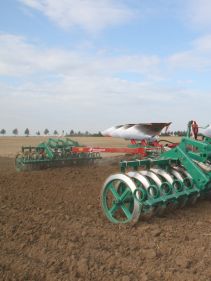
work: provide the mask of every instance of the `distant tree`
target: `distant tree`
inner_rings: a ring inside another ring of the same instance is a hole
[[[92,136],[97,137],[102,137],[102,135],[100,131],[97,133],[93,133]]]
[[[86,136],[90,135],[90,134],[87,130],[85,133]]]
[[[44,135],[48,135],[49,134],[49,130],[46,128],[44,131]]]
[[[56,135],[58,135],[58,131],[56,130],[54,130],[53,134]]]
[[[40,136],[40,132],[39,129],[36,133],[37,136]]]
[[[0,134],[2,134],[4,136],[6,134],[6,130],[5,129],[1,129]]]
[[[16,136],[18,135],[18,129],[16,128],[11,132]]]
[[[74,135],[74,133],[75,135],[74,130],[70,130],[70,135]]]
[[[27,127],[24,132],[24,134],[28,137],[30,133],[29,129]]]

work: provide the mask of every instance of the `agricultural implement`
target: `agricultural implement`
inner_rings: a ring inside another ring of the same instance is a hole
[[[193,131],[193,121],[188,122],[187,136],[182,138],[180,143],[167,151],[160,150],[160,154],[153,158],[148,156],[143,159],[130,161],[120,161],[120,173],[109,176],[102,187],[101,194],[101,203],[104,214],[112,223],[133,223],[139,219],[148,219],[155,215],[161,215],[170,210],[183,207],[189,205],[195,204],[199,198],[207,198],[211,191],[211,128],[210,126],[204,130],[202,140],[197,140],[196,130]],[[191,136],[191,130],[193,133],[194,139]]]
[[[49,138],[46,142],[40,143],[37,147],[27,146],[23,146],[21,150],[16,157],[15,162],[17,172],[18,171],[26,171],[43,169],[51,167],[59,167],[72,165],[77,164],[88,164],[92,163],[96,160],[102,158],[98,152],[83,152],[83,146],[77,142],[67,138],[65,139],[55,139]],[[74,150],[77,146],[78,150],[76,153]]]
[[[147,134],[150,132],[154,134],[161,131],[165,126],[170,124],[162,123],[155,123],[151,124],[139,124],[138,128],[135,128],[135,131],[142,134],[140,140],[141,142],[137,143],[135,140],[131,140],[131,144],[127,147],[122,147],[118,148],[114,147],[90,147],[81,145],[77,142],[67,138],[65,139],[61,139],[49,138],[46,142],[40,143],[37,147],[27,146],[23,146],[21,150],[16,157],[15,162],[17,172],[18,171],[23,171],[38,170],[47,168],[52,167],[59,167],[73,165],[77,164],[82,165],[82,164],[86,165],[94,163],[96,160],[101,159],[100,153],[121,153],[133,155],[139,157],[137,158],[142,158],[150,155],[155,157],[160,151],[162,147],[156,140],[154,137],[150,139]],[[137,125],[133,124],[131,125],[127,125],[127,128],[137,127]],[[148,141],[147,141],[142,137],[145,136]],[[120,129],[120,126],[117,127]]]

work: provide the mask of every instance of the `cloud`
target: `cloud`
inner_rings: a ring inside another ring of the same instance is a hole
[[[198,53],[193,50],[193,51],[182,52],[171,55],[167,60],[168,64],[174,68],[181,69],[192,69],[192,71],[204,71],[211,68],[211,58],[204,57],[202,54]]]
[[[7,93],[15,98],[20,97],[35,99],[59,103],[69,102],[74,106],[80,105],[81,106],[95,107],[97,103],[124,103],[122,97],[127,105],[129,99],[133,100],[137,98],[146,100],[145,93],[148,88],[146,78],[156,72],[160,62],[159,58],[155,56],[133,55],[135,56],[123,56],[93,55],[59,49],[55,50],[54,49],[42,48],[27,42],[24,38],[6,34],[0,36],[0,75],[18,81],[17,86],[15,87],[10,86],[3,90],[2,93]],[[127,74],[129,73],[141,75],[140,82],[132,82],[127,79]],[[125,73],[125,79],[120,78],[122,73]],[[148,99],[152,99],[149,94]]]
[[[92,128],[96,128],[101,129],[109,124],[102,125],[106,119],[112,119],[113,114],[109,117],[108,113],[121,111],[113,118],[125,118],[123,113],[127,111],[132,114],[133,110],[138,110],[138,104],[156,103],[159,100],[167,100],[168,94],[163,91],[159,93],[156,88],[156,96],[152,94],[153,91],[146,80],[147,76],[157,72],[160,61],[157,56],[131,55],[110,55],[106,52],[102,53],[98,52],[90,54],[83,51],[75,50],[57,49],[44,47],[32,42],[28,42],[24,37],[7,34],[0,34],[0,100],[2,107],[0,117],[3,123],[12,124],[17,121],[22,124],[26,124],[30,120],[31,126],[36,127],[36,123],[40,124],[45,123],[49,128],[53,119],[57,128],[63,124],[68,127],[69,120],[74,119],[75,126],[85,130],[85,126]],[[126,74],[130,73],[140,75],[139,82],[129,81]],[[80,113],[87,120],[86,124],[82,124]],[[55,113],[60,116],[64,116],[65,121],[60,120],[58,116],[55,119]],[[120,78],[122,73],[125,73],[125,79]],[[102,116],[99,120],[95,120],[98,115]],[[14,115],[18,117],[14,121]]]
[[[209,0],[189,0],[187,1],[186,12],[186,17],[194,27],[199,28],[211,27],[211,1]]]
[[[193,60],[195,53],[201,60],[202,54],[209,53],[205,47],[209,41],[209,36],[199,38],[192,43],[192,50],[175,54],[163,59],[156,55],[146,56],[142,54],[126,55],[112,55],[107,52],[88,53],[79,48],[75,50],[50,48],[36,43],[28,42],[24,37],[7,34],[0,34],[0,99],[1,107],[0,118],[5,127],[28,127],[36,129],[38,125],[51,128],[61,128],[87,130],[100,130],[114,124],[131,122],[174,121],[176,115],[179,123],[184,125],[184,116],[178,116],[178,108],[185,112],[190,99],[192,104],[185,117],[193,119],[194,112],[197,112],[199,91],[186,88],[188,83],[177,83],[168,84],[168,80],[171,75],[168,71],[168,67],[181,70],[185,62],[189,68],[193,66],[198,70],[199,62]],[[164,76],[165,81],[157,81],[156,76]],[[138,79],[135,81],[128,78],[130,76],[138,75]],[[208,100],[209,94],[204,96],[204,100]],[[209,111],[206,109],[207,115],[202,115],[207,117]]]
[[[24,37],[7,34],[0,34],[0,75],[18,76],[34,74],[42,72],[47,73],[54,73],[65,72],[66,67],[74,71],[80,64],[79,55],[73,52],[67,52],[61,49],[41,47],[41,46],[31,43],[27,42]]]
[[[38,45],[29,42],[23,37],[7,34],[0,34],[0,75],[15,76],[19,77],[25,75],[46,75],[51,74],[59,76],[65,75],[74,76],[89,76],[114,75],[118,76],[119,73],[126,73],[131,72],[141,74],[153,74],[156,70],[160,62],[159,57],[155,56],[133,55],[127,55],[129,56],[122,55],[112,56],[107,53],[93,55],[80,51],[42,47]]]
[[[61,27],[67,29],[75,27],[79,27],[87,31],[92,32],[97,32],[109,26],[114,25],[125,23],[131,19],[135,16],[135,11],[124,5],[124,1],[120,0],[76,0],[34,0],[19,0],[22,4],[32,9],[39,11]]]
[[[149,1],[141,1],[133,0],[129,6],[129,1],[123,0],[53,0],[18,0],[22,5],[27,8],[41,13],[56,24],[65,29],[70,29],[76,27],[78,27],[89,32],[98,32],[108,27],[126,23],[138,17],[141,18],[151,18],[159,16],[165,17],[171,15],[171,17],[182,18],[194,29],[202,29],[211,27],[211,0],[173,0],[168,3],[163,0],[156,1],[158,2],[159,10],[154,4]]]
[[[196,39],[192,42],[191,47],[189,50],[180,52],[173,54],[167,58],[166,59],[167,64],[170,67],[184,69],[188,69],[194,71],[206,71],[211,69],[211,36],[209,33],[208,35],[200,37]]]
[[[209,53],[211,54],[211,34],[210,34],[200,37],[197,39],[193,41],[193,47],[200,52]]]
[[[12,130],[14,126],[24,131],[24,127],[28,127],[34,131],[38,129],[42,130],[46,127],[52,130],[56,128],[68,130],[72,129],[77,130],[82,130],[97,131],[115,124],[133,122],[161,122],[172,121],[177,113],[177,108],[181,107],[186,97],[190,97],[189,93],[177,88],[158,87],[150,83],[132,82],[111,77],[73,77],[66,76],[60,81],[55,81],[53,84],[48,81],[38,84],[34,82],[25,82],[20,85],[15,87],[0,83],[0,92],[3,93],[0,98],[2,108],[0,113],[0,117],[4,126]]]
[[[165,81],[169,75],[169,69],[173,73],[184,69],[194,72],[201,72],[210,70],[211,66],[211,35],[209,34],[198,38],[191,42],[190,49],[175,53],[167,57],[160,57],[157,55],[134,54],[130,55],[113,55],[108,52],[90,52],[79,47],[76,49],[54,48],[47,47],[34,42],[29,42],[24,37],[8,34],[0,34],[0,75],[11,77],[15,77],[18,79],[34,79],[48,80],[52,82],[52,80],[61,80],[65,77],[79,78],[80,80],[83,77],[91,79],[109,77],[130,81],[130,77],[136,76],[136,81],[144,82],[149,81],[152,83]]]

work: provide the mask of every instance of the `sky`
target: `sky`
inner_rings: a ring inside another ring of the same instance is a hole
[[[196,120],[201,126],[211,124],[211,0],[60,0],[0,0],[0,129],[5,128],[9,134],[15,127],[22,133],[27,127],[33,132],[47,128],[51,131],[55,130],[68,132],[72,129],[78,131],[98,132],[114,125],[149,122],[172,122],[171,130],[185,129],[189,120]]]

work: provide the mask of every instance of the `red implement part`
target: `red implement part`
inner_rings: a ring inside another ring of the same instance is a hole
[[[157,141],[155,141],[149,144],[146,140],[142,140],[140,143],[141,147],[130,147],[132,148],[126,147],[117,148],[111,147],[72,147],[72,152],[77,153],[122,153],[126,154],[139,155],[142,157],[146,157],[148,154],[149,153],[155,151],[160,151],[162,150],[164,146]],[[170,148],[172,148],[178,145],[179,144],[175,144],[171,143],[166,145]],[[131,143],[135,145],[136,144],[137,144],[135,140],[131,140]]]
[[[167,144],[167,147],[172,148],[176,147],[179,143],[174,143],[170,144]]]
[[[147,156],[147,155],[146,151],[149,149],[141,147],[139,148],[111,148],[93,147],[73,147],[72,150],[72,152],[76,153],[80,153],[82,152],[87,153],[91,152],[108,153],[117,153],[134,154],[138,154],[143,156],[143,157]]]

